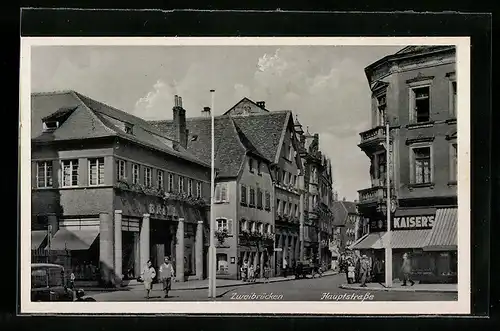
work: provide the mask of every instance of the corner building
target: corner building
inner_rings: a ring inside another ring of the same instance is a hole
[[[78,281],[85,281],[118,284],[124,279],[133,279],[139,276],[147,260],[151,259],[156,269],[166,256],[171,256],[180,282],[192,278],[202,279],[206,274],[206,241],[208,229],[208,203],[210,196],[210,166],[186,150],[185,112],[181,99],[177,99],[173,111],[177,141],[172,140],[141,119],[73,91],[34,93],[31,98],[32,168],[32,250],[65,250],[71,253],[71,267]]]
[[[455,46],[409,46],[396,53],[388,56],[368,66],[365,71],[372,93],[372,105],[371,110],[372,128],[360,133],[361,139],[359,147],[371,160],[370,171],[371,187],[360,190],[358,208],[363,218],[367,220],[367,232],[351,248],[369,253],[373,258],[384,261],[383,238],[386,233],[386,212],[391,213],[391,220],[393,259],[393,278],[399,278],[403,253],[409,253],[413,266],[413,277],[417,280],[429,282],[457,282],[457,274],[457,91]],[[391,210],[387,211],[386,168],[385,125],[388,121],[390,128],[390,157],[389,170]]]

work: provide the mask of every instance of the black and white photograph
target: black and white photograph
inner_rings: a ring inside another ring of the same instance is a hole
[[[229,312],[336,313],[419,313],[438,314],[468,312],[470,291],[469,184],[469,40],[465,38],[305,38],[26,38],[22,38],[21,65],[21,305],[26,312],[108,313]]]

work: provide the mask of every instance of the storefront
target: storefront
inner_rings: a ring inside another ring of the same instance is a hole
[[[404,253],[408,254],[411,260],[413,279],[423,282],[456,282],[457,258],[456,238],[457,234],[457,219],[456,208],[408,208],[397,210],[392,219],[390,240],[393,256],[393,279],[402,279],[401,270]],[[373,263],[380,262],[380,271],[384,271],[384,244],[388,238],[387,232],[375,230],[382,228],[378,226],[373,231],[358,240],[351,248],[360,252],[372,258]]]

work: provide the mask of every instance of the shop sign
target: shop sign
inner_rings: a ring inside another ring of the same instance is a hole
[[[150,203],[148,207],[148,210],[151,215],[162,216],[166,217],[165,216],[167,215],[166,208],[164,205],[157,203],[159,204]]]
[[[428,215],[424,216],[415,216],[393,217],[393,230],[406,229],[404,230],[411,229],[432,229],[434,223],[435,217],[434,215]]]

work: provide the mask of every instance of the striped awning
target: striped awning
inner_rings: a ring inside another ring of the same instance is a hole
[[[50,250],[86,250],[90,248],[99,234],[99,230],[94,228],[88,229],[72,229],[60,228],[56,233],[50,241]],[[45,248],[48,249],[49,247]]]
[[[364,236],[359,239],[351,246],[349,248],[353,250],[374,249],[383,249],[384,247],[383,237],[385,233],[386,232],[373,232],[375,233],[370,233]]]
[[[400,230],[391,232],[391,247],[394,249],[407,249],[422,248],[426,246],[428,242],[428,239],[432,231],[433,230],[427,229],[423,230]]]
[[[423,249],[431,251],[442,251],[457,250],[458,215],[457,208],[442,208],[437,210],[434,224],[427,246]]]
[[[37,250],[42,244],[46,238],[47,236],[47,231],[43,230],[38,230],[34,231],[31,231],[31,249],[33,250]]]

